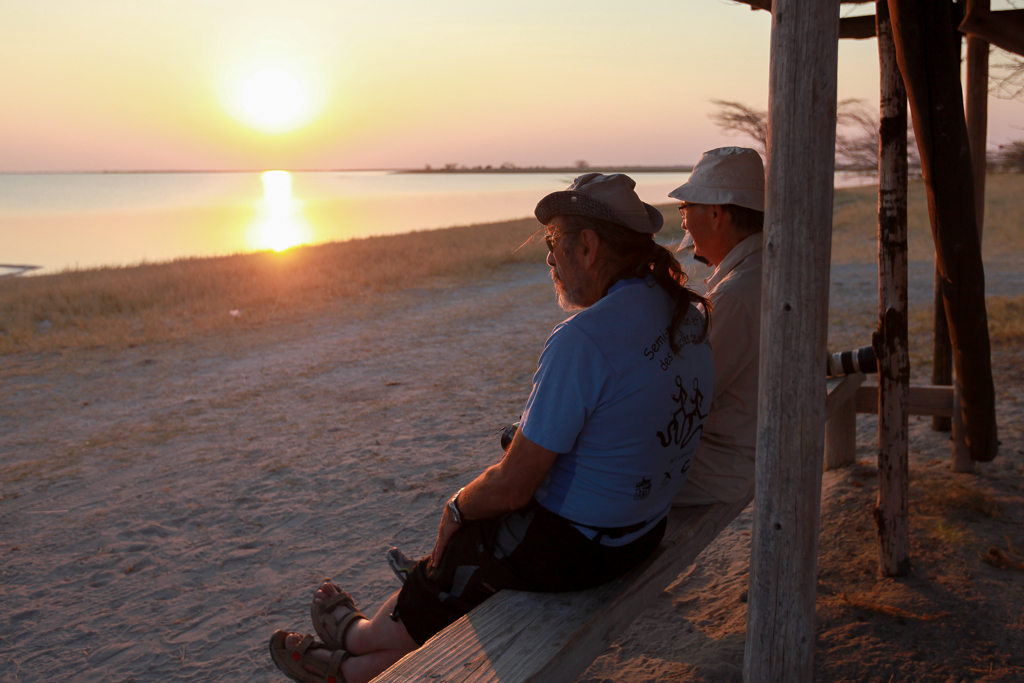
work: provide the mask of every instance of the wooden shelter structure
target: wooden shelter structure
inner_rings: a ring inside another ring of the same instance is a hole
[[[959,30],[1024,55],[1024,10],[992,20],[987,0],[967,0],[965,17],[951,0],[842,0],[842,4],[875,4],[875,16],[840,18],[840,0],[736,0],[772,13],[767,184],[763,265],[760,382],[755,510],[752,542],[744,674],[745,682],[812,681],[820,497],[826,420],[850,428],[850,410],[880,413],[878,526],[880,573],[897,576],[909,568],[907,427],[910,410],[952,418],[955,438],[953,470],[995,457],[997,444],[980,241],[984,164],[984,95],[987,90],[987,47],[969,47],[968,115],[964,114],[959,76]],[[590,591],[568,594],[533,594],[503,590],[380,675],[375,681],[572,681],[750,501],[672,510],[664,542],[649,560],[619,580]],[[879,39],[880,79],[879,248],[880,286],[879,325],[872,342],[879,360],[879,382],[873,403],[860,386],[863,375],[824,381],[820,362],[826,351],[836,126],[838,39]],[[907,334],[907,96],[921,155],[936,253],[937,291],[948,326],[957,389],[910,388]],[[838,439],[829,448],[844,451]]]

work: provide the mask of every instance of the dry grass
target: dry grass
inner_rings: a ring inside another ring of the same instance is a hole
[[[991,519],[997,519],[1002,517],[1002,506],[997,501],[980,489],[957,482],[939,481],[930,481],[922,484],[922,492],[917,502],[919,512],[931,515],[970,511]]]
[[[840,601],[847,606],[857,609],[884,615],[899,619],[930,621],[947,617],[949,616],[944,613],[926,614],[919,614],[907,611],[897,607],[863,599],[857,596],[849,596],[843,592],[839,597]]]
[[[990,334],[992,342],[1010,345],[1019,345],[1024,343],[1024,295],[1019,295],[1015,297],[987,297],[986,302]]]
[[[161,264],[85,270],[35,277],[0,279],[0,354],[93,346],[130,345],[177,338],[261,322],[355,301],[362,293],[395,291],[417,285],[432,277],[470,278],[501,264],[526,261],[539,262],[545,253],[543,242],[529,240],[539,227],[533,219],[373,238],[292,249],[282,253],[265,252],[214,258],[187,259]]]
[[[995,345],[1018,346],[1024,343],[1024,294],[1013,297],[999,296],[987,296],[986,301],[990,339]],[[911,309],[908,322],[910,335],[930,337],[933,329],[933,312],[931,307]]]
[[[834,202],[832,256],[832,263],[858,263],[877,262],[877,186],[837,189]],[[987,176],[983,256],[986,261],[999,260],[1024,249],[1024,203],[1020,200],[1024,191],[1024,174],[1005,174]],[[913,261],[927,261],[933,258],[934,244],[932,239],[924,184],[922,180],[912,180],[909,186],[908,201],[908,239],[909,259]]]

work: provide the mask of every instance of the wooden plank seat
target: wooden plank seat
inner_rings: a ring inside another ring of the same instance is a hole
[[[568,593],[533,593],[505,590],[493,596],[374,679],[374,683],[393,683],[401,681],[422,681],[452,683],[514,683],[530,681],[553,683],[573,681],[647,607],[753,499],[751,494],[739,502],[672,509],[663,542],[650,558],[621,578],[591,590]]]
[[[752,494],[734,503],[672,509],[664,539],[652,556],[621,578],[591,590],[568,593],[532,593],[506,590],[499,592],[374,679],[374,683],[421,681],[441,683],[472,683],[569,682],[575,680],[671,582],[675,580],[719,534],[752,501]],[[851,405],[857,389],[864,380],[864,374],[828,379],[825,417],[830,418],[844,406]]]

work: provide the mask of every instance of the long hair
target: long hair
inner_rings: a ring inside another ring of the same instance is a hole
[[[673,352],[678,353],[681,348],[677,339],[678,331],[691,304],[699,304],[704,310],[704,325],[697,341],[703,341],[709,333],[711,304],[710,300],[686,286],[688,277],[679,262],[669,250],[655,242],[652,234],[638,232],[605,220],[575,215],[564,215],[563,220],[563,234],[570,235],[589,229],[594,231],[600,240],[606,244],[612,254],[612,263],[619,268],[608,284],[604,294],[615,283],[623,279],[652,277],[673,300],[674,305],[669,333],[669,343]]]

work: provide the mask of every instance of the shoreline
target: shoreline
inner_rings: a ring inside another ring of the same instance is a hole
[[[265,652],[265,641],[276,627],[308,630],[309,597],[323,576],[332,576],[353,593],[361,609],[373,611],[398,587],[382,553],[393,544],[414,556],[429,553],[440,509],[447,497],[501,455],[497,431],[519,415],[545,337],[567,314],[556,307],[546,265],[536,262],[504,264],[470,278],[447,278],[371,295],[352,308],[332,307],[235,331],[119,348],[106,346],[68,353],[0,355],[5,382],[0,398],[0,550],[7,608],[0,619],[6,638],[0,676],[36,680],[76,675],[93,680],[282,680]],[[987,565],[980,557],[990,546],[1020,553],[1024,504],[1024,345],[995,345],[1001,455],[971,476],[948,473],[949,440],[920,419],[911,422],[913,576],[900,580],[874,578],[874,417],[858,417],[857,465],[824,475],[815,675],[819,680],[860,681],[873,675],[931,681],[958,680],[984,668],[988,681],[1012,681],[1024,674],[1024,628],[1013,609],[1024,601],[1024,571]],[[714,682],[738,680],[742,666],[746,578],[752,513],[748,510],[579,678],[580,683],[667,680]],[[849,296],[870,308],[875,293],[869,282],[850,287]],[[959,648],[961,623],[974,631],[974,648]]]

